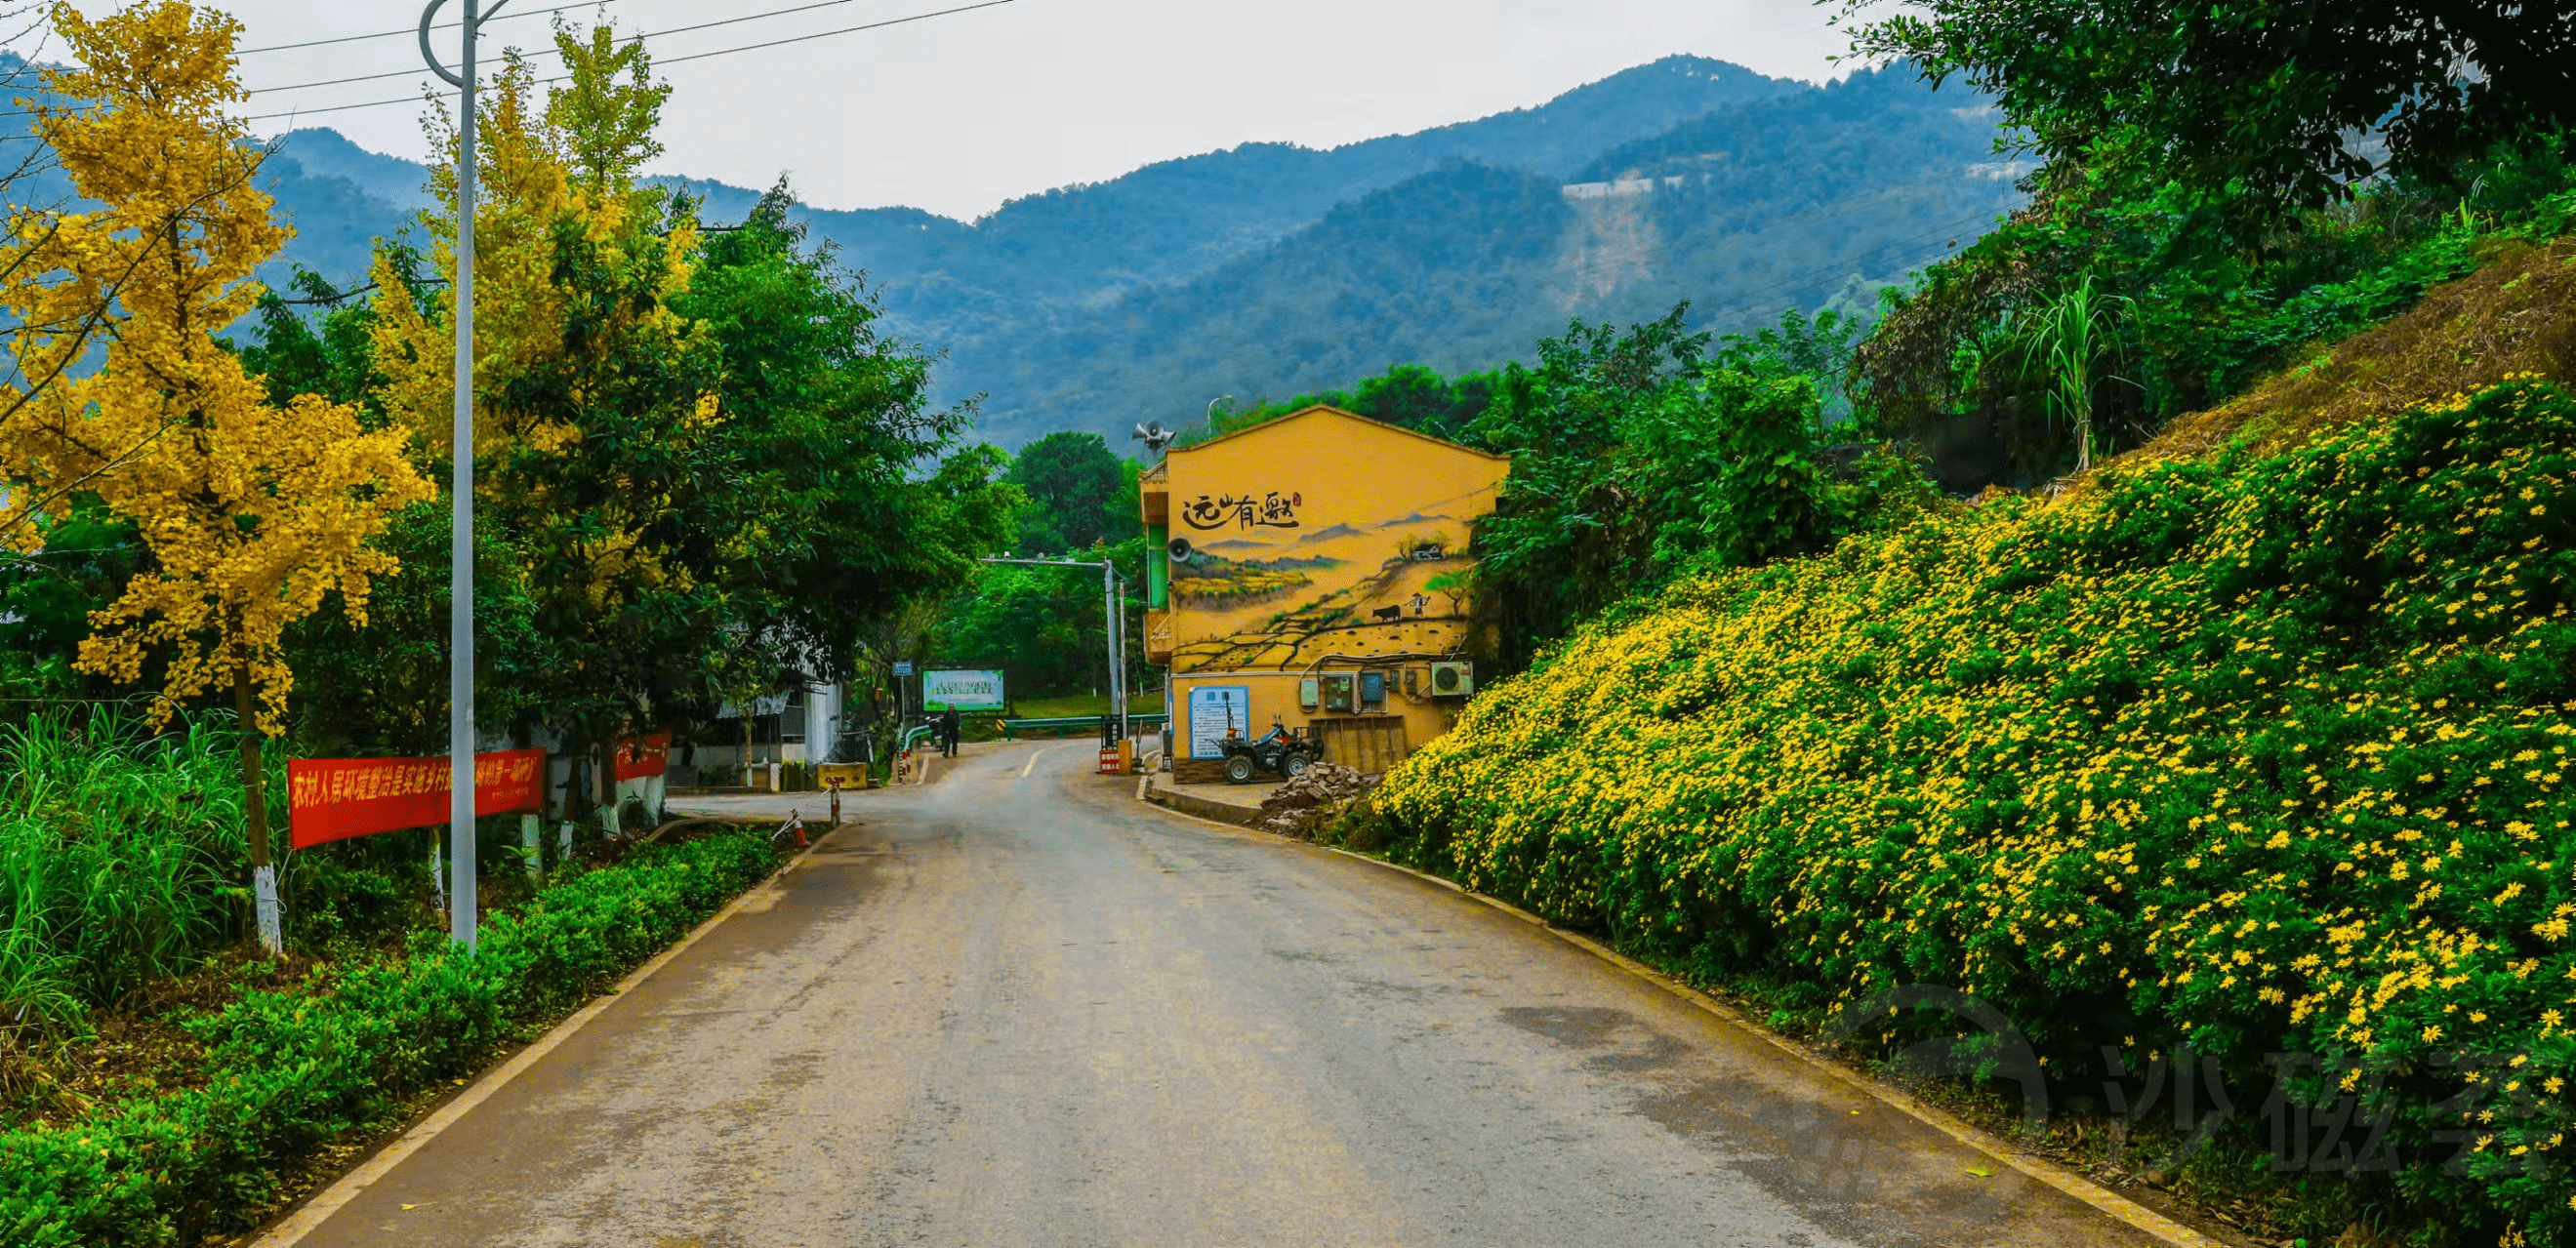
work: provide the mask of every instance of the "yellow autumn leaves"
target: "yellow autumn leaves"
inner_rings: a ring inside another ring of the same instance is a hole
[[[354,408],[306,396],[281,409],[212,336],[248,312],[260,289],[249,277],[288,237],[253,180],[259,154],[226,110],[246,97],[232,74],[236,23],[219,13],[161,0],[92,20],[59,5],[52,18],[78,68],[47,71],[48,85],[77,103],[39,109],[35,126],[92,212],[14,209],[0,257],[0,299],[18,323],[9,340],[18,375],[0,410],[0,549],[41,548],[45,524],[85,493],[134,521],[154,565],[97,617],[79,658],[83,668],[127,682],[140,679],[148,653],[167,653],[164,693],[174,700],[241,683],[259,691],[261,727],[274,731],[292,680],[281,655],[282,630],[338,591],[352,616],[363,620],[370,578],[391,564],[367,545],[394,511],[432,493],[407,459],[404,433],[363,431]]]

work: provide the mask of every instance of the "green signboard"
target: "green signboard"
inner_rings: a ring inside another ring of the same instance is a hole
[[[926,711],[935,713],[953,709],[962,712],[1002,712],[1006,706],[1004,676],[999,670],[935,670],[922,673],[922,705]]]

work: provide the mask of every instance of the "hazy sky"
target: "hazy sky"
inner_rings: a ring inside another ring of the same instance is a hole
[[[1574,86],[1679,51],[1726,59],[1772,75],[1818,80],[1840,72],[1826,59],[1844,46],[1822,9],[1798,0],[1028,0],[881,29],[673,64],[671,58],[935,11],[974,0],[610,0],[560,14],[586,22],[603,12],[625,30],[648,32],[811,5],[807,10],[653,39],[674,94],[665,112],[663,171],[762,187],[786,170],[807,202],[834,208],[908,204],[955,216],[980,216],[1005,199],[1071,183],[1106,180],[1153,161],[1266,139],[1324,146],[1454,122],[1543,101]],[[425,82],[414,37],[407,35],[244,56],[254,115],[415,97]],[[368,0],[233,0],[249,49],[415,26],[419,7]],[[373,150],[423,157],[417,102],[254,122],[265,132],[300,124],[333,126]],[[548,46],[543,12],[563,0],[512,0],[485,38],[532,49]],[[295,90],[266,89],[385,72],[408,76]],[[84,11],[108,11],[116,0],[83,0]]]

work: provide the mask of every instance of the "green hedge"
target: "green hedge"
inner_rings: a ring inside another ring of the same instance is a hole
[[[385,1122],[407,1096],[438,1080],[471,1071],[512,1035],[607,987],[771,871],[775,860],[764,838],[723,836],[657,849],[550,887],[522,910],[487,916],[477,957],[462,956],[440,933],[420,932],[405,956],[333,970],[289,991],[255,991],[187,1025],[208,1050],[208,1078],[202,1088],[122,1101],[66,1127],[31,1127],[0,1133],[0,1243],[15,1248],[122,1248],[179,1244],[183,1235],[246,1228],[245,1213],[273,1201],[282,1172],[328,1140]]]
[[[2576,1075],[2576,831],[2576,398],[2525,379],[2267,456],[2246,451],[2111,470],[2075,501],[1999,500],[1762,569],[1712,572],[1618,611],[1472,703],[1456,728],[1393,771],[1376,801],[1397,855],[1715,980],[1764,983],[1794,1008],[1848,1031],[1841,1007],[1900,984],[1974,992],[2027,1032],[2061,1091],[2102,1099],[2108,1045],[2132,1073],[2184,1045],[2221,1061],[2243,1120],[2273,1092],[2269,1052],[2310,1054],[2363,1071],[2295,1074],[2283,1094],[2320,1105],[2348,1085],[2392,1123],[2395,1173],[2294,1176],[2321,1205],[2487,1244],[2513,1226],[2537,1243],[2575,1243]],[[1866,1040],[1902,1047],[1906,1023],[1872,1021]]]

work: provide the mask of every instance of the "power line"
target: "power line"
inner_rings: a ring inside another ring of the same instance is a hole
[[[1018,0],[983,0],[983,2],[856,26],[657,60],[656,65],[667,65],[878,29],[1014,3]],[[269,114],[249,115],[242,121],[268,120],[421,102],[417,96],[313,108],[302,108]],[[532,85],[544,85],[568,81],[569,74],[533,80]]]
[[[785,38],[762,43],[662,59],[658,64],[671,64],[704,59],[739,52],[779,46],[876,29],[1008,4],[1017,0],[983,0],[983,2],[852,27]]]
[[[640,34],[638,38],[649,39],[848,4],[857,0],[820,0],[814,3]],[[404,70],[336,79],[258,88],[248,91],[250,95],[416,76],[424,72],[418,69]],[[538,49],[533,55],[561,55],[557,49]],[[558,10],[539,10],[546,13]],[[566,8],[588,7],[577,5]]]
[[[407,27],[398,30],[236,50],[235,55],[245,55],[356,42],[388,37],[416,35],[416,27]],[[608,0],[588,0],[588,2],[498,15],[485,20],[509,20],[593,7]],[[462,22],[437,25],[432,29],[449,30],[460,28]]]
[[[1017,0],[986,0],[982,2],[839,29],[661,59],[656,64],[671,64],[868,31],[1008,4]],[[244,117],[245,121],[272,120],[421,102],[421,96],[407,96],[346,104],[293,109]],[[654,35],[674,34],[850,2],[846,0],[823,0],[819,3],[663,31]],[[415,70],[343,79],[335,82],[356,82],[410,76]],[[569,80],[569,74],[532,80],[532,85],[548,85]],[[35,115],[38,110],[0,111],[0,119]],[[309,83],[261,89],[270,92],[335,83]],[[551,9],[510,16],[560,11]],[[571,5],[563,8],[583,8],[589,5]]]

